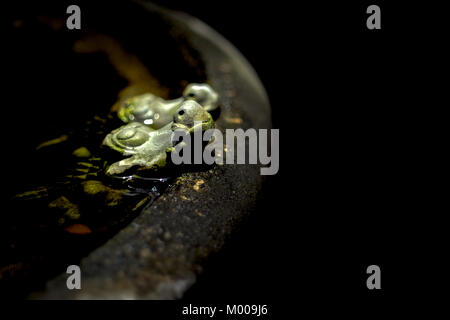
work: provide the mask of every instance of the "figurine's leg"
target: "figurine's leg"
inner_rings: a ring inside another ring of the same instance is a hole
[[[135,156],[130,157],[112,164],[108,169],[106,173],[111,175],[115,174],[119,174],[124,172],[134,166],[140,166],[149,169],[157,167],[161,167],[165,166],[167,156],[166,152],[162,152],[154,156],[149,159],[146,159],[141,157]]]
[[[111,166],[107,169],[106,173],[110,175],[118,174],[122,173],[127,170],[134,166],[139,164],[139,160],[138,159],[134,157],[130,157],[114,163],[110,165]]]

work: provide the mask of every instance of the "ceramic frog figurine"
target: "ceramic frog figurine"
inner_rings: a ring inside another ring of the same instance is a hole
[[[160,129],[172,121],[175,114],[184,101],[192,100],[198,103],[207,111],[212,111],[218,107],[218,94],[207,84],[198,84],[192,83],[187,86],[183,93],[183,97],[172,100],[165,100],[150,93],[140,95],[127,99],[120,108],[118,112],[119,117],[124,123],[135,122],[143,123],[153,129]]]
[[[172,120],[164,126],[158,129],[154,129],[140,122],[132,122],[117,129],[108,134],[102,144],[129,157],[114,163],[108,167],[106,173],[110,175],[120,174],[133,167],[138,166],[148,169],[166,166],[167,152],[173,151],[172,135],[175,130],[184,130],[187,134],[196,130],[206,130],[214,127],[214,122],[211,115],[199,104],[193,100],[186,100],[180,104],[176,113],[172,116]]]

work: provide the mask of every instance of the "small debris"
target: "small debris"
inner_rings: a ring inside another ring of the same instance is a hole
[[[105,196],[105,201],[107,206],[116,206],[123,197],[127,192],[125,189],[121,190],[116,190],[106,186],[100,181],[94,180],[89,180],[82,183],[84,192],[90,195],[94,195],[103,193]],[[141,203],[137,205],[142,205]]]
[[[48,207],[51,208],[56,208],[62,210],[66,209],[66,211],[63,215],[73,220],[79,219],[80,217],[79,209],[77,205],[72,203],[70,200],[63,196],[62,196],[49,203]]]
[[[202,180],[198,180],[193,187],[193,188],[195,191],[199,191],[201,185],[204,184],[204,180],[200,179]]]
[[[145,248],[141,249],[140,253],[140,257],[144,259],[150,257],[151,255],[151,253],[149,249]]]
[[[140,201],[138,203],[132,210],[132,211],[136,211],[138,209],[147,202],[150,198],[149,196],[148,196],[144,198]]]
[[[241,118],[237,117],[224,117],[224,120],[230,123],[237,124],[241,124],[243,122]]]
[[[198,216],[203,217],[204,215],[197,209],[194,210],[194,211]]]
[[[50,146],[56,144],[58,144],[67,140],[68,138],[68,136],[66,135],[61,135],[60,137],[50,140],[46,141],[42,143],[36,147],[36,150],[38,150],[44,147]]]
[[[74,150],[72,154],[77,157],[82,158],[87,158],[91,157],[91,153],[90,152],[87,148],[83,147],[77,148],[79,149]]]
[[[92,233],[91,229],[87,226],[83,224],[74,224],[65,228],[64,230],[70,233],[75,234],[79,234],[81,235],[88,234]]]
[[[90,180],[82,183],[83,187],[85,193],[92,195],[94,195],[101,192],[107,192],[108,190],[108,188],[107,187],[103,185],[101,181],[94,180]]]
[[[29,191],[17,195],[14,197],[27,200],[28,199],[37,199],[48,196],[48,192],[47,188],[43,187],[40,187],[35,190]]]

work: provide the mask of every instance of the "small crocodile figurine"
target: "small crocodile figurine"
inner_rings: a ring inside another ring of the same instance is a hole
[[[207,111],[212,111],[218,107],[218,94],[207,84],[200,84],[192,83],[186,87],[181,98],[170,100],[165,100],[151,93],[147,93],[129,98],[123,103],[118,112],[118,116],[124,123],[135,122],[143,123],[153,129],[158,129],[162,128],[172,121],[175,114],[184,101],[192,100],[200,104]]]
[[[187,99],[180,103],[176,111],[169,122],[159,129],[155,129],[140,122],[132,122],[119,128],[114,130],[105,137],[102,144],[129,157],[114,163],[109,166],[105,172],[109,175],[115,175],[120,174],[135,166],[139,166],[145,169],[152,169],[166,166],[167,153],[173,150],[172,134],[176,130],[182,130],[187,134],[197,130],[206,130],[214,127],[214,121],[210,113],[205,110],[200,104],[193,100]]]

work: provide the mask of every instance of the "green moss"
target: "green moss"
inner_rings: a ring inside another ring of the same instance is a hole
[[[83,147],[77,148],[79,149],[74,150],[72,154],[77,157],[83,158],[87,158],[91,157],[91,153],[90,152],[87,148]]]
[[[109,189],[109,188],[103,185],[102,182],[94,180],[90,180],[82,183],[84,192],[91,195],[95,195],[95,194],[103,192],[107,192]]]
[[[121,190],[110,190],[107,195],[106,198],[107,206],[116,206],[120,201],[123,197],[125,193]]]
[[[39,187],[39,188],[35,190],[29,191],[19,194],[15,196],[16,198],[27,199],[39,199],[39,198],[48,196],[48,193],[47,188],[43,187]]]
[[[79,209],[77,205],[72,203],[69,199],[64,196],[61,196],[47,205],[49,206],[47,207],[61,210],[65,210],[64,215],[66,217],[73,220],[79,219],[80,217]]]
[[[36,150],[38,150],[44,147],[50,146],[56,144],[58,144],[67,140],[68,138],[68,136],[67,135],[63,135],[59,137],[58,138],[46,141],[42,143],[38,146],[37,145]]]
[[[82,183],[84,192],[91,195],[105,194],[105,201],[107,206],[116,206],[123,197],[129,190],[116,190],[106,186],[102,184],[102,182],[95,180],[90,180]]]

